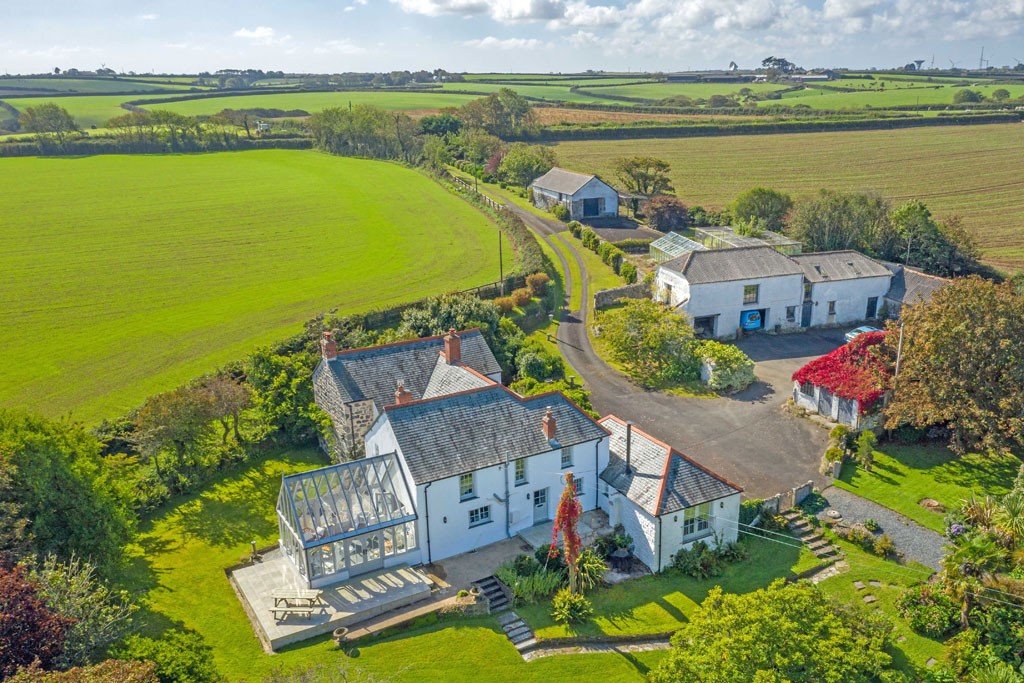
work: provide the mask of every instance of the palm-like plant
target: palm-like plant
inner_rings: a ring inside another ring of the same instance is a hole
[[[1000,529],[1011,535],[1015,544],[1019,544],[1024,538],[1024,491],[1015,489],[1002,498],[999,508],[995,515],[995,522]]]
[[[1010,666],[1004,663],[988,666],[973,673],[972,679],[974,683],[1024,683],[1024,678],[1019,674]]]
[[[970,498],[962,503],[961,509],[961,513],[971,527],[987,529],[993,527],[1000,506],[994,497],[988,496],[978,499],[972,493]]]
[[[984,588],[984,580],[1001,567],[1006,561],[1006,551],[988,534],[977,532],[971,532],[960,537],[957,543],[950,547],[943,561],[943,578],[946,589],[954,598],[961,602],[961,623],[964,628],[969,627],[969,617],[975,598]]]

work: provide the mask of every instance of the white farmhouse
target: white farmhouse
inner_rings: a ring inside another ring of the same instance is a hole
[[[581,174],[558,168],[554,168],[535,180],[530,185],[534,205],[543,209],[548,209],[557,204],[562,204],[568,209],[571,220],[581,220],[606,217],[616,217],[618,213],[618,195],[617,191],[594,175]]]
[[[730,336],[740,329],[748,331],[799,326],[796,309],[802,298],[804,270],[788,257],[767,246],[729,249],[693,251],[661,264],[657,271],[654,290],[658,298],[691,318],[698,334],[712,338]]]
[[[885,295],[890,289],[893,272],[881,263],[856,251],[844,250],[793,255],[789,257],[804,270],[804,290],[801,308],[801,326],[842,325],[857,321],[877,319]]]
[[[738,524],[742,489],[704,467],[671,447],[614,416],[607,416],[599,423],[610,432],[609,463],[601,475],[601,504],[613,525],[621,524],[634,541],[634,555],[657,573],[670,564],[675,553],[699,540],[710,544],[734,542],[738,536]]]

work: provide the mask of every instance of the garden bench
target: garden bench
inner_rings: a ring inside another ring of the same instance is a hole
[[[276,621],[281,621],[290,614],[303,615],[306,619],[311,618],[313,611],[317,609],[324,611],[326,606],[316,606],[310,605],[308,606],[276,606],[269,609],[273,614]]]

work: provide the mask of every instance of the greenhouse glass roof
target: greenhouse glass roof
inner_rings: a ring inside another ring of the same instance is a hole
[[[346,538],[397,525],[416,519],[409,490],[395,453],[366,458],[284,477],[277,505],[278,514],[305,548],[315,547]]]
[[[653,259],[658,262],[667,261],[690,252],[697,251],[702,251],[708,249],[704,245],[689,239],[677,233],[670,232],[649,244],[650,254]]]

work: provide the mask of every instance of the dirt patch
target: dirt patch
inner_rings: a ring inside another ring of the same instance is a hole
[[[943,514],[946,512],[946,508],[936,500],[928,498],[924,498],[918,502],[920,506],[932,512],[939,514]]]

